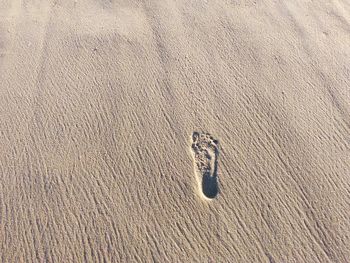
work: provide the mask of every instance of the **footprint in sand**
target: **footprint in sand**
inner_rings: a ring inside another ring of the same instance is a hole
[[[212,199],[216,197],[218,193],[217,164],[219,151],[218,150],[218,141],[213,138],[210,134],[204,133],[194,132],[192,136],[193,143],[192,144],[192,150],[194,154],[194,163],[198,181],[199,181],[200,189],[204,196],[209,199]]]

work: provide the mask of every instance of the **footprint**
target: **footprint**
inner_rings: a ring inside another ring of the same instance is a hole
[[[194,154],[194,162],[195,168],[198,178],[201,191],[206,198],[211,199],[215,198],[219,192],[218,187],[217,169],[218,155],[219,154],[218,147],[218,141],[213,138],[210,134],[204,133],[194,132],[192,136],[193,143],[192,144],[192,150]]]

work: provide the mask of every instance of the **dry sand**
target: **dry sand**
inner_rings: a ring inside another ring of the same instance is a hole
[[[350,3],[346,0],[314,1],[230,0],[82,0],[76,1],[0,0],[0,262],[335,262],[350,262]],[[205,176],[208,189],[200,183]]]

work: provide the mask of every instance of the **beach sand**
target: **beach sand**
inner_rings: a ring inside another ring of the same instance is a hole
[[[350,3],[345,0],[318,1],[226,0],[82,0],[76,1],[0,0],[0,262],[322,262],[350,262]]]

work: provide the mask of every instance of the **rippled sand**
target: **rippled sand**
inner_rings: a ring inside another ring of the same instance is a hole
[[[220,0],[82,0],[76,1],[0,0],[0,262],[7,262],[335,262],[350,262],[350,3],[345,0],[320,1]]]

